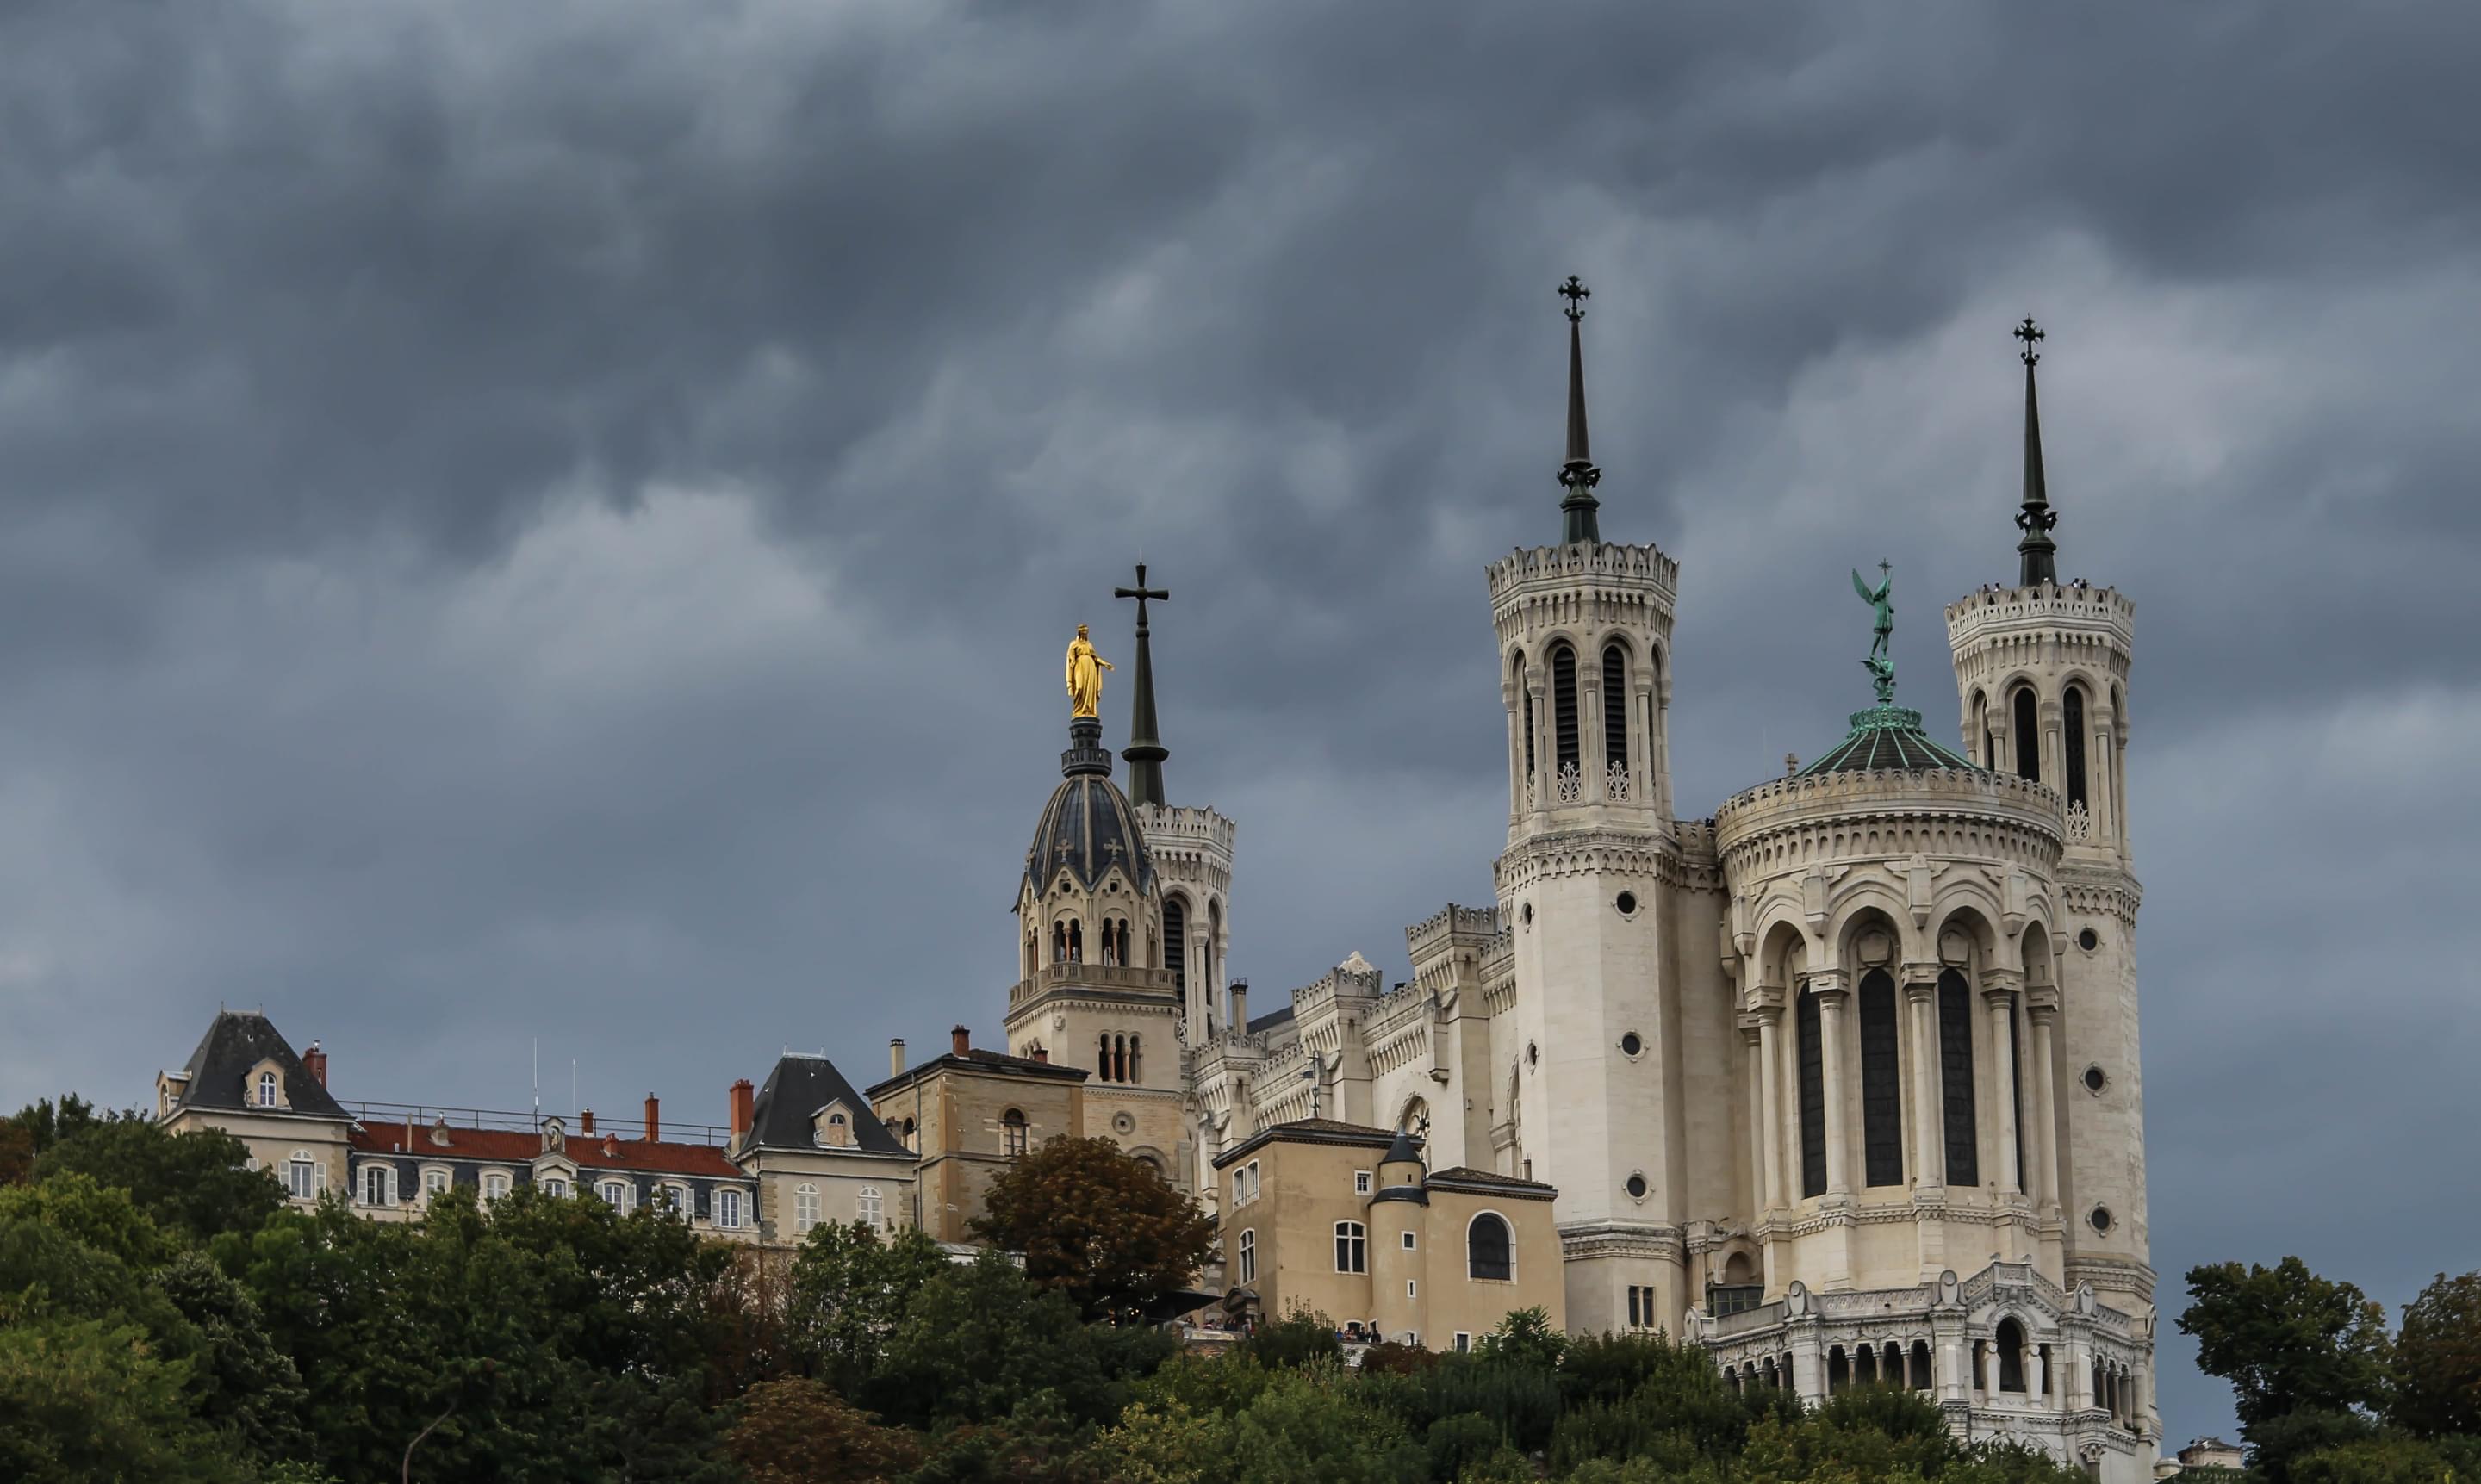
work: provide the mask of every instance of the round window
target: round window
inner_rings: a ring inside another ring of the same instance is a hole
[[[2079,932],[2076,940],[2079,948],[2090,952],[2099,947],[2100,936],[2094,928],[2086,927]]]
[[[2097,1064],[2088,1066],[2081,1075],[2081,1081],[2089,1092],[2098,1095],[2103,1091],[2108,1082],[2107,1074]]]
[[[2114,1226],[2114,1219],[2108,1208],[2097,1205],[2090,1212],[2088,1217],[2089,1223],[2098,1234],[2107,1234]]]
[[[1114,1131],[1124,1136],[1135,1132],[1136,1121],[1131,1113],[1120,1111],[1112,1116],[1111,1124]]]
[[[1648,1184],[1641,1173],[1632,1173],[1625,1183],[1625,1190],[1632,1199],[1640,1200],[1644,1199],[1648,1191]]]
[[[1628,891],[1622,891],[1616,896],[1614,903],[1617,911],[1624,917],[1632,917],[1637,910],[1638,902],[1634,893]]]
[[[1624,1034],[1619,1043],[1619,1047],[1628,1057],[1634,1058],[1640,1055],[1644,1048],[1642,1039],[1634,1030]]]

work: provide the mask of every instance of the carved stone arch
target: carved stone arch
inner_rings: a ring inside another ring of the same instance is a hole
[[[1834,961],[1858,976],[1867,966],[1884,967],[1893,972],[1906,961],[1909,947],[1905,914],[1900,902],[1891,905],[1865,898],[1854,900],[1848,910],[1839,909],[1832,920]],[[1881,935],[1886,941],[1865,961],[1865,936]]]
[[[1850,966],[1845,955],[1850,925],[1859,915],[1873,912],[1883,915],[1895,925],[1900,957],[1911,954],[1916,948],[1902,885],[1878,866],[1854,871],[1829,894],[1828,922],[1821,935],[1822,950],[1814,968],[1842,969]]]
[[[2028,921],[2018,939],[2017,955],[2028,987],[2050,986],[2055,982],[2050,930],[2046,921]]]
[[[2017,944],[2000,931],[1998,924],[2003,916],[1995,893],[1984,883],[1967,879],[1951,881],[1934,898],[1926,943],[1941,962],[1950,962],[1950,938],[1960,935],[1967,940],[1969,955],[1964,965],[1970,977],[1991,970],[2014,970],[2022,967],[2016,960]]]
[[[1396,1130],[1413,1133],[1426,1140],[1430,1116],[1428,1100],[1418,1092],[1405,1097],[1398,1107],[1393,1126]]]
[[[1761,919],[1755,935],[1757,947],[1756,972],[1749,985],[1752,1001],[1759,985],[1776,987],[1789,994],[1799,974],[1805,971],[1815,954],[1809,934],[1797,919],[1798,903],[1787,901],[1772,905]]]

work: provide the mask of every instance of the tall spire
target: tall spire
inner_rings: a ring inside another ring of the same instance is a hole
[[[1598,501],[1593,492],[1601,474],[1590,457],[1580,338],[1583,300],[1591,294],[1576,275],[1570,275],[1556,292],[1569,301],[1564,312],[1571,326],[1566,457],[1557,479],[1567,492],[1561,503],[1564,523],[1563,543],[1599,543]]]
[[[1140,560],[1136,567],[1136,587],[1115,587],[1115,598],[1135,598],[1137,603],[1135,659],[1133,664],[1130,743],[1120,754],[1130,765],[1129,797],[1134,805],[1165,803],[1162,764],[1168,752],[1159,740],[1156,702],[1151,662],[1147,601],[1169,599],[1167,590],[1147,587],[1145,564]]]
[[[2012,332],[2024,346],[2022,356],[2025,369],[2025,399],[2023,502],[2014,521],[2024,534],[2019,545],[2021,563],[2019,586],[2028,587],[2045,583],[2056,586],[2055,546],[2050,534],[2057,516],[2048,504],[2040,433],[2034,369],[2041,357],[2034,348],[2046,336],[2029,316]]]

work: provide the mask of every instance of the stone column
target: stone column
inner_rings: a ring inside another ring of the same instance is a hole
[[[1997,1136],[1996,1167],[1998,1173],[1998,1189],[2002,1194],[2021,1191],[2023,1183],[2017,1160],[2014,1041],[2011,1032],[2015,992],[2022,976],[2006,971],[1994,971],[1985,976],[1984,998],[1991,1036],[1990,1054],[1993,1116],[1990,1121]]]
[[[1828,1194],[1847,1197],[1850,1189],[1846,1156],[1847,1134],[1843,1090],[1843,1012],[1847,996],[1842,970],[1821,970],[1810,976],[1809,990],[1818,1000]]]
[[[1580,801],[1606,802],[1607,758],[1606,754],[1603,708],[1606,702],[1601,682],[1601,669],[1598,662],[1588,670],[1583,654],[1579,655],[1578,670],[1580,742],[1580,768],[1583,775]]]
[[[1528,806],[1526,767],[1521,689],[1512,678],[1502,682],[1503,703],[1507,711],[1510,801],[1509,822],[1512,830],[1520,821]]]
[[[1658,753],[1656,706],[1651,680],[1640,675],[1632,681],[1631,695],[1632,715],[1635,721],[1632,742],[1632,798],[1654,808],[1661,807],[1657,771]]]
[[[1737,1023],[1744,1049],[1743,1058],[1748,1159],[1749,1197],[1753,1217],[1762,1217],[1769,1208],[1764,1156],[1765,1131],[1763,1103],[1764,1073],[1761,1024],[1754,1015],[1742,1015]]]
[[[1781,1002],[1763,1003],[1756,1012],[1761,1068],[1759,1140],[1762,1148],[1763,1211],[1783,1211],[1788,1205],[1785,1197],[1781,1040],[1780,1027],[1784,1012]],[[1767,991],[1779,999],[1782,993],[1779,987]]]
[[[2027,1336],[2024,1362],[2027,1398],[2042,1397],[2046,1387],[2046,1373],[2041,1355],[2041,1347]]]
[[[1538,667],[1528,664],[1526,683],[1528,708],[1532,720],[1533,751],[1532,782],[1529,809],[1538,822],[1548,810],[1555,792],[1556,742],[1548,725],[1544,689],[1544,676]]]
[[[1932,963],[1904,964],[1902,973],[1907,1020],[1915,1052],[1912,1063],[1911,1127],[1914,1134],[1917,1195],[1941,1195],[1944,1189],[1943,1117],[1940,1097],[1940,1063],[1935,1000],[1939,965]]]
[[[2030,1143],[2034,1159],[2034,1193],[2039,1212],[2047,1219],[2056,1217],[2059,1202],[2054,1070],[2052,1043],[2053,1028],[2058,1012],[2055,989],[2043,985],[2028,992],[2026,1012],[2031,1030],[2030,1075],[2035,1127]]]

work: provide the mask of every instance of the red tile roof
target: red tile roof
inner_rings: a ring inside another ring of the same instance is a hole
[[[457,1159],[524,1165],[543,1153],[541,1135],[532,1132],[447,1128],[445,1146],[434,1141],[435,1126],[414,1125],[409,1141],[404,1124],[355,1126],[350,1136],[351,1147],[359,1153],[424,1159]],[[622,1139],[601,1133],[589,1135],[571,1131],[561,1153],[580,1168],[732,1179],[746,1178],[718,1148],[711,1145]]]

